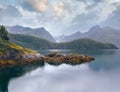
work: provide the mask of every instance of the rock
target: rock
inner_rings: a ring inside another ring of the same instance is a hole
[[[54,65],[59,65],[64,63],[72,65],[75,65],[83,63],[89,62],[93,60],[94,60],[94,58],[86,55],[82,55],[74,54],[63,55],[62,53],[58,52],[52,52],[44,56],[35,51],[20,47],[19,46],[19,50],[17,46],[18,45],[13,44],[8,48],[10,49],[5,49],[0,55],[0,68],[3,67],[13,66],[18,65],[37,63],[44,63],[44,62]],[[14,45],[14,49],[13,47]]]
[[[25,64],[40,63],[44,63],[44,56],[35,51],[25,48],[24,48],[12,43],[6,42],[7,43],[2,43],[3,45],[3,47],[0,47],[0,68],[5,67],[18,65],[22,64],[21,65]]]
[[[48,54],[44,56],[48,57],[63,57],[63,55],[59,52],[51,52]]]
[[[83,63],[89,62],[93,60],[94,60],[94,58],[86,55],[80,55],[76,54],[78,55],[74,54],[64,55],[58,52],[54,52],[50,53],[46,55],[45,55],[44,59],[45,57],[45,62],[50,63],[48,64],[52,64],[55,65],[53,64],[58,65],[64,63],[68,64],[75,65]]]

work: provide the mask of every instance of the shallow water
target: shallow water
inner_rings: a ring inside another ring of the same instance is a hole
[[[90,51],[82,52],[82,54],[86,54],[95,57],[95,61],[92,61],[92,62],[74,66],[64,64],[57,66],[52,66],[48,64],[43,65],[45,66],[40,67],[36,66],[32,68],[31,67],[29,67],[25,69],[30,71],[24,71],[18,76],[16,76],[4,79],[6,76],[7,75],[2,75],[3,77],[0,76],[0,80],[3,80],[3,84],[6,79],[10,79],[6,81],[8,81],[8,85],[4,85],[8,87],[9,92],[120,92],[120,50],[102,50],[100,51]],[[81,53],[81,51],[75,51],[65,50],[60,51],[65,54],[68,53]],[[39,51],[44,54],[52,50],[46,51],[47,50],[43,51]],[[2,85],[3,87],[5,86],[3,85]]]

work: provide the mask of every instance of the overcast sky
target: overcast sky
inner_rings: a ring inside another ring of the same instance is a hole
[[[0,24],[8,25],[12,26],[15,25],[19,25],[33,27],[33,28],[40,27],[45,27],[53,36],[64,34],[69,34],[74,33],[78,31],[84,32],[86,31],[93,26],[98,25],[106,26],[110,26],[115,28],[120,29],[120,0],[0,0]]]

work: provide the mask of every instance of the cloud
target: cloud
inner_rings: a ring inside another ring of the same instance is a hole
[[[53,7],[53,11],[54,11],[56,16],[61,16],[63,14],[64,8],[64,3],[62,2],[57,3],[59,4],[54,4]]]
[[[17,24],[22,24],[23,26],[38,27],[44,26],[48,31],[54,35],[66,34],[70,33],[69,34],[73,33],[77,31],[86,31],[93,26],[96,25],[100,24],[101,25],[107,25],[112,27],[112,23],[115,28],[120,28],[119,24],[120,24],[118,20],[116,19],[119,19],[119,9],[117,8],[120,4],[120,0],[73,0],[75,1],[71,0],[11,0],[5,1],[7,0],[2,0],[0,3],[1,4],[0,9],[0,16],[2,19],[1,23],[15,25],[13,24],[19,25]],[[2,7],[1,6],[5,6],[6,7],[11,6],[17,9],[15,10],[9,10]],[[17,18],[19,18],[19,20],[15,20]],[[14,20],[10,23],[11,20]]]
[[[10,24],[8,23],[13,24],[10,22],[14,22],[19,19],[16,19],[22,17],[22,15],[16,7],[10,5],[2,8],[1,8],[0,12],[0,16],[1,20],[0,23],[3,24]]]
[[[115,11],[119,11],[117,10],[116,10],[118,5],[120,4],[120,0],[108,0],[110,1],[106,0],[85,0],[84,3],[82,0],[78,0],[79,3],[83,2],[84,4],[83,9],[82,8],[83,12],[80,11],[81,7],[80,6],[76,6],[77,8],[80,12],[78,14],[78,11],[75,15],[76,10],[75,12],[74,10],[74,15],[75,13],[74,18],[73,16],[72,21],[70,27],[67,29],[70,30],[71,28],[71,32],[73,32],[74,34],[75,30],[79,31],[77,30],[84,32],[84,31],[88,31],[89,29],[90,28],[95,25],[104,25],[103,22],[106,22],[104,21],[109,20],[109,23],[113,24],[112,23],[110,19],[110,16],[113,16]],[[118,18],[118,15],[115,17]],[[112,19],[115,21],[117,20]],[[111,25],[110,25],[111,27],[113,26]],[[109,24],[108,25],[109,27]]]
[[[119,18],[120,14],[120,6],[119,4],[116,8],[116,10],[112,13],[113,14],[109,16],[109,18],[101,23],[102,25],[106,25],[107,26],[108,25],[118,29],[120,29],[120,16]]]
[[[88,14],[84,14],[84,13],[76,16],[72,21],[71,24],[70,29],[73,30],[73,34],[76,28],[76,31],[81,30],[81,32],[84,32],[88,30],[88,28],[94,26],[94,25],[100,23],[97,21],[95,21],[99,19],[98,15],[97,17],[95,12],[89,12]]]
[[[48,1],[46,0],[26,0],[36,11],[41,12],[45,12],[47,9],[47,5]]]

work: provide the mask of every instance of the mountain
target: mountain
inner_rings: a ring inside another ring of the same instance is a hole
[[[21,34],[9,34],[10,41],[24,47],[33,49],[37,50],[44,49],[50,49],[54,48],[55,44],[56,43],[51,42],[41,38],[39,38],[32,36]]]
[[[9,37],[11,42],[13,42],[21,46],[29,48],[38,50],[43,49],[41,50],[46,49],[72,49],[87,50],[92,50],[107,49],[117,49],[117,48],[116,46],[112,44],[108,44],[95,41],[87,38],[75,40],[73,41],[61,43],[56,43],[50,42],[46,40],[39,38],[31,36],[29,36],[21,34],[10,34]]]
[[[52,42],[56,42],[52,36],[44,27],[38,28],[32,29],[34,28],[20,26],[18,25],[14,26],[8,26],[7,29],[9,33],[16,34],[24,34],[37,37],[40,38],[42,38]]]
[[[91,38],[91,39],[103,42],[107,43],[111,43],[114,44],[120,48],[120,30],[117,30],[110,27],[103,27],[105,28],[101,28],[100,30],[92,30],[93,28],[90,29],[90,31],[85,34],[85,37]]]
[[[81,32],[77,32],[71,35],[66,36],[64,35],[56,37],[55,38],[56,41],[59,42],[66,42],[70,41],[75,40],[75,39],[81,37],[79,36],[83,34]]]
[[[60,40],[58,41],[65,42],[66,42],[78,39],[83,38],[88,38],[98,41],[105,43],[110,43],[114,44],[120,48],[120,30],[115,29],[110,27],[105,27],[101,28],[101,27],[97,25],[97,26],[92,27],[88,32],[82,33],[77,32],[77,33],[67,36],[64,36],[64,38],[61,38],[59,37]],[[74,38],[73,36],[74,34]],[[68,39],[69,38],[71,39]]]
[[[79,39],[68,42],[60,43],[56,44],[58,45],[57,48],[60,49],[69,49],[82,50],[94,50],[107,49],[117,49],[117,48],[114,44],[104,43],[99,42],[94,40],[92,40],[88,38],[81,38],[83,39]]]

